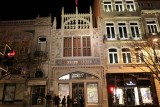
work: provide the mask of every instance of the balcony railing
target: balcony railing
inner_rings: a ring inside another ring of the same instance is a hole
[[[142,39],[142,34],[133,34],[135,35],[131,34],[111,34],[107,35],[109,34],[104,34],[104,40],[138,40]]]

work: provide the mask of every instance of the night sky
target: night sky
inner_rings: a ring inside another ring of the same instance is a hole
[[[75,11],[75,0],[2,0],[0,4],[0,19],[3,20],[13,20],[30,19],[35,19],[38,15],[39,14],[41,16],[49,16],[50,13],[53,17],[60,17],[61,13],[62,5],[65,9],[65,12],[74,13]],[[78,7],[80,12],[89,12],[89,5],[90,7],[93,3],[93,0],[79,0],[78,3]]]

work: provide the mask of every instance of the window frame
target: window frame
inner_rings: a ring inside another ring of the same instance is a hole
[[[37,46],[37,51],[41,51],[46,52],[47,44],[47,38],[42,36],[43,37],[38,37]],[[40,41],[40,38],[45,38],[45,41]]]
[[[128,48],[122,48],[121,50],[122,54],[122,58],[123,64],[131,64],[132,63],[132,59],[131,50]],[[123,51],[123,49],[127,49],[127,51]],[[129,57],[130,54],[130,59]],[[128,52],[128,50],[129,50],[129,51]],[[124,55],[125,55],[125,56],[124,57]],[[125,63],[125,61],[126,61],[126,62]]]
[[[129,23],[130,25],[130,29],[132,37],[132,39],[140,39],[141,38],[140,29],[138,22],[131,22]],[[133,25],[132,26],[132,24],[133,24]],[[133,28],[133,29],[132,30],[132,28]],[[137,33],[137,31],[138,31],[138,32]]]
[[[119,62],[119,60],[118,49],[114,48],[110,48],[108,50],[108,55],[109,61],[108,59],[109,63],[110,64],[118,64]],[[110,52],[110,49],[113,49],[117,51],[114,52]],[[111,62],[111,58],[110,55],[112,55],[112,61],[114,62]],[[117,57],[117,63],[116,61],[115,54]]]
[[[104,1],[103,4],[103,8],[105,12],[109,12],[113,11],[113,9],[112,2],[110,1]]]
[[[123,2],[119,0],[115,0],[114,4],[115,2],[115,11],[119,12],[123,12],[124,10]]]
[[[119,38],[122,40],[129,39],[127,27],[127,24],[124,22],[118,22],[118,26]],[[121,24],[123,25],[120,25]],[[121,29],[120,30],[120,28],[121,28]],[[126,31],[126,32],[125,33],[125,31]]]
[[[126,9],[131,12],[136,11],[136,7],[134,1],[135,0],[126,0]],[[129,5],[129,9],[128,7]],[[129,4],[129,2],[130,2],[130,3]],[[131,4],[131,2],[132,2],[132,3]],[[132,6],[133,6],[133,7],[132,8]],[[133,10],[130,10],[131,9]]]
[[[118,38],[116,37],[115,24],[112,22],[106,22],[106,33],[107,40],[116,40]],[[114,24],[112,25],[107,25],[108,24]],[[108,32],[108,29],[110,31]],[[111,34],[107,34],[109,33],[110,33]],[[112,35],[112,33],[113,33],[113,34]],[[109,38],[109,36],[110,36],[110,37]]]
[[[89,36],[73,36],[71,37],[64,37],[63,40],[64,41],[63,46],[63,57],[80,57],[84,56],[83,57],[87,56],[91,56],[91,37]],[[79,39],[80,46],[78,43],[77,45],[78,41],[74,42],[74,39],[75,41],[78,37]],[[68,43],[65,43],[66,38],[67,39],[72,39],[69,41],[67,41]],[[64,45],[67,44],[69,43],[69,46],[68,44],[69,48],[66,46]],[[85,39],[86,41],[83,40]],[[68,42],[72,42],[70,43]]]
[[[146,24],[148,31],[148,33],[157,33],[158,31],[158,27],[157,20],[155,19],[149,19],[151,20],[146,20]],[[153,22],[153,23],[152,24],[152,22]]]

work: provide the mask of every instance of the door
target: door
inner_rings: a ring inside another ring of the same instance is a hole
[[[135,105],[135,99],[134,88],[132,87],[127,87],[126,90],[126,101],[127,105]]]
[[[73,102],[73,106],[80,106],[80,98],[84,96],[84,83],[73,83],[72,86],[72,94]]]

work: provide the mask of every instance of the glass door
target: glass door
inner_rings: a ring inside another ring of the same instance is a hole
[[[135,105],[135,99],[134,88],[132,87],[127,87],[126,90],[126,101],[127,105]]]
[[[81,96],[84,96],[84,83],[73,83],[72,86],[72,92],[73,104],[78,106],[79,104],[80,106],[80,100]]]

